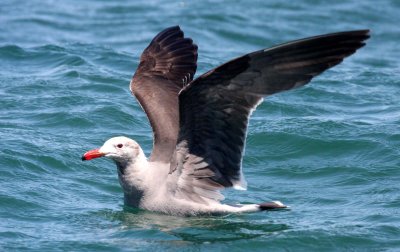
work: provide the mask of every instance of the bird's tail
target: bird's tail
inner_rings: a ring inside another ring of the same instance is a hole
[[[242,205],[228,206],[229,208],[228,212],[237,213],[249,213],[263,211],[279,210],[288,209],[288,206],[285,205],[279,201],[274,201],[270,202],[265,202],[258,204],[246,204]],[[223,205],[226,206],[228,205]]]
[[[259,210],[263,211],[268,210],[275,210],[288,209],[288,206],[285,205],[279,201],[273,201],[269,202],[265,202],[258,204],[259,208]]]

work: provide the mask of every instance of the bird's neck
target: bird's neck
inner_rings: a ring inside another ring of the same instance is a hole
[[[127,160],[121,161],[117,161],[116,163],[118,170],[118,175],[120,183],[123,189],[125,194],[141,194],[145,191],[146,187],[146,183],[145,181],[147,176],[149,165],[145,155],[139,146],[139,151],[138,155],[134,158]]]

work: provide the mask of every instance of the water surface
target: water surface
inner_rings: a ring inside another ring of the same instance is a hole
[[[210,250],[214,251],[239,250],[375,250],[400,250],[400,114],[399,1],[343,1],[329,2],[313,0],[291,1],[184,1],[169,3],[161,1],[58,1],[44,0],[20,1],[2,0],[0,7],[0,250],[76,251],[161,250]],[[199,45],[198,74],[239,55],[286,41],[324,33],[354,29],[372,29],[372,37],[366,46],[339,66],[323,74],[306,87],[270,97],[255,112],[251,120],[243,166],[249,186],[247,191],[226,191],[227,201],[247,203],[278,199],[291,206],[293,210],[218,217],[179,218],[125,208],[114,165],[108,159],[82,163],[79,157],[87,150],[97,147],[112,136],[125,135],[138,140],[147,154],[151,151],[152,135],[147,118],[129,92],[128,83],[137,65],[140,54],[155,34],[165,28],[177,24]]]

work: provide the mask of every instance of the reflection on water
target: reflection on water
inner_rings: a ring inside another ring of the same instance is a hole
[[[198,243],[222,241],[227,241],[256,238],[257,237],[279,233],[289,229],[288,225],[274,222],[264,213],[240,215],[213,216],[187,217],[171,216],[125,207],[123,211],[114,211],[106,213],[106,217],[114,222],[118,222],[121,228],[125,230],[152,230],[176,237],[180,240]]]

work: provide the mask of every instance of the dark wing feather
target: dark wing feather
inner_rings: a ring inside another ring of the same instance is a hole
[[[314,77],[327,69],[340,63],[346,57],[352,54],[358,49],[365,45],[363,41],[369,38],[369,31],[363,30],[330,34],[299,40],[277,46],[269,49],[257,51],[243,56],[228,62],[206,73],[195,80],[183,89],[179,95],[180,109],[180,129],[177,146],[171,166],[171,173],[177,174],[178,180],[177,192],[183,197],[190,198],[196,201],[195,194],[203,199],[218,199],[217,189],[239,185],[241,178],[241,164],[249,116],[263,97],[282,91],[305,85]]]
[[[169,162],[177,141],[179,125],[178,93],[184,86],[192,80],[196,70],[197,64],[197,47],[190,38],[185,38],[178,25],[164,30],[155,37],[141,55],[140,62],[137,70],[131,81],[130,88],[132,93],[137,99],[146,113],[148,117],[153,130],[154,138],[153,150],[149,160],[153,161]]]

